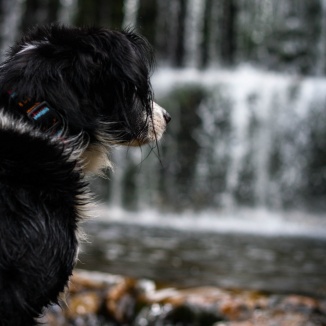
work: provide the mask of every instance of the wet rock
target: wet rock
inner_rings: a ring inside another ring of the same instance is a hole
[[[213,325],[213,323],[222,319],[218,314],[217,310],[206,307],[205,308],[199,307],[193,305],[185,304],[175,306],[171,304],[153,304],[146,307],[141,310],[141,311],[137,316],[133,326],[147,326],[170,325]]]
[[[61,309],[58,305],[51,307],[41,322],[49,326],[162,326],[326,326],[326,299],[320,299],[299,295],[286,295],[261,293],[256,291],[229,290],[212,287],[201,287],[190,289],[181,289],[169,288],[157,289],[154,282],[147,280],[138,280],[101,273],[76,271],[71,279],[69,292],[62,298]]]
[[[293,310],[296,311],[304,313],[312,313],[320,308],[318,300],[309,297],[296,295],[291,295],[289,296],[284,298],[284,299],[281,304],[282,305],[284,310],[289,311]]]
[[[122,281],[109,289],[107,293],[105,305],[108,313],[121,323],[126,322],[130,322],[134,316],[137,300],[139,296],[139,292],[137,289],[137,283],[134,279],[127,278]]]
[[[79,270],[74,272],[74,276],[70,279],[69,288],[69,293],[77,293],[83,290],[87,290],[88,289],[92,290],[96,289],[100,290],[104,288],[116,285],[124,281],[124,277],[105,273],[97,272],[91,272]]]
[[[88,291],[90,292],[82,292],[72,296],[69,302],[69,308],[66,313],[67,317],[72,318],[74,318],[80,315],[96,315],[99,311],[101,303],[101,300],[97,292],[93,291]]]

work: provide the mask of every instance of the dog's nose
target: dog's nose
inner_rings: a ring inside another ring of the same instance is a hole
[[[165,110],[164,109],[163,115],[165,120],[167,124],[171,121],[171,117],[169,113]]]

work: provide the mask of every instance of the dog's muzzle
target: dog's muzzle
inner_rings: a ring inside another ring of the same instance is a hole
[[[152,120],[148,130],[148,137],[149,141],[159,140],[163,135],[166,129],[167,125],[171,120],[171,117],[169,113],[155,102],[153,102],[153,109]]]

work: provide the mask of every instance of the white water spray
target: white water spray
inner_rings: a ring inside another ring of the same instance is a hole
[[[187,3],[188,6],[187,9],[185,25],[185,37],[184,41],[185,55],[185,63],[187,67],[198,67],[200,60],[200,46],[203,39],[203,28],[205,5],[205,1],[199,0],[189,0]]]
[[[132,28],[137,26],[137,17],[139,6],[139,0],[125,0],[124,3],[124,17],[122,25],[123,28],[133,27]]]
[[[23,0],[12,0],[10,1],[2,1],[1,3],[2,15],[3,19],[0,25],[1,27],[2,38],[1,49],[0,53],[1,61],[4,57],[5,52],[13,43],[17,38],[19,31],[20,24],[23,12],[23,4],[24,4]]]

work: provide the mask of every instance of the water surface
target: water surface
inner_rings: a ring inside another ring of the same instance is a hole
[[[83,226],[89,235],[90,243],[84,244],[78,268],[97,270],[139,278],[149,278],[165,285],[171,285],[181,287],[211,285],[232,288],[254,289],[286,293],[290,292],[326,296],[326,238],[309,236],[302,234],[291,235],[287,234],[279,235],[255,234],[235,232],[220,232],[205,230],[198,231],[190,227],[181,229],[164,226],[119,222],[92,221]]]

